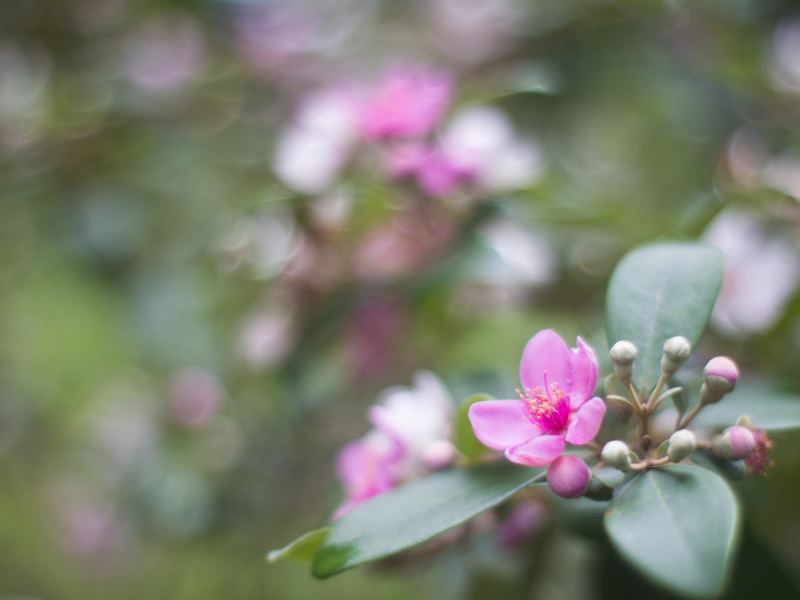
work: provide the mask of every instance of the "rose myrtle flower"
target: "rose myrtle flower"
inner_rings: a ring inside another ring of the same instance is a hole
[[[755,436],[747,428],[740,426],[735,426],[725,430],[722,435],[715,437],[711,442],[711,449],[717,455],[730,460],[740,460],[745,459],[751,455],[755,448]]]
[[[369,139],[410,138],[425,136],[433,130],[449,106],[452,98],[452,81],[448,73],[409,67],[402,67],[389,71],[378,85],[371,99],[367,102],[362,114],[361,125],[363,135]]]
[[[404,450],[398,442],[379,430],[371,430],[366,436],[345,446],[337,457],[337,470],[339,478],[345,488],[346,500],[336,511],[333,518],[338,519],[358,504],[372,497],[395,487],[398,482],[396,465],[403,455]]]
[[[537,468],[548,465],[563,452],[566,442],[577,445],[585,444],[596,436],[605,413],[605,405],[599,397],[591,398],[597,379],[598,364],[594,352],[581,338],[577,338],[578,347],[570,350],[562,339],[552,330],[545,330],[536,334],[525,347],[520,366],[520,377],[525,392],[520,394],[520,400],[499,400],[476,403],[470,408],[469,415],[475,433],[479,440],[490,448],[504,450],[507,460]]]

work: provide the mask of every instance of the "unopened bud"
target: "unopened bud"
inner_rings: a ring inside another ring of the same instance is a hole
[[[677,463],[685,458],[694,451],[697,445],[697,439],[694,433],[689,430],[683,429],[675,432],[670,436],[667,454],[671,461]]]
[[[751,455],[755,447],[755,439],[751,432],[743,427],[732,427],[725,430],[722,435],[715,437],[711,442],[711,450],[718,456],[731,460],[743,460]]]
[[[559,497],[571,499],[581,497],[591,484],[591,475],[585,462],[577,456],[571,455],[560,455],[549,465],[546,475],[546,479],[549,486]]]
[[[751,419],[748,415],[742,415],[736,420],[735,426],[739,427],[752,428],[753,426]]]
[[[664,354],[662,358],[661,365],[662,371],[670,375],[677,371],[687,358],[691,351],[691,345],[687,339],[681,336],[677,336],[667,340],[664,344],[663,349]]]
[[[601,459],[606,465],[617,469],[621,471],[625,471],[629,470],[631,465],[630,451],[626,443],[618,440],[607,442],[601,451]]]
[[[610,350],[609,355],[614,364],[615,371],[622,384],[629,385],[631,382],[633,371],[633,363],[637,353],[635,345],[627,341],[618,341]]]
[[[702,403],[706,405],[719,402],[725,394],[730,393],[734,388],[739,376],[739,372],[736,363],[729,358],[722,356],[713,358],[709,361],[704,369],[703,374],[704,383],[701,387],[701,391],[700,398]]]

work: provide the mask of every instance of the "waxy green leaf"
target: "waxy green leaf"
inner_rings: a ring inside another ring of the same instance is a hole
[[[734,425],[739,416],[748,415],[755,426],[768,431],[778,431],[800,429],[800,397],[778,393],[756,384],[745,385],[739,384],[735,390],[717,403],[703,408],[691,423],[693,427],[705,426],[722,428]]]
[[[593,472],[593,477],[597,479],[610,488],[614,488],[622,482],[625,477],[625,473],[617,469],[610,467],[603,467]]]
[[[332,527],[325,527],[307,532],[283,548],[271,551],[266,556],[267,561],[271,563],[287,558],[309,561],[313,559],[319,549],[330,534]]]
[[[722,476],[735,480],[743,480],[746,474],[746,469],[742,460],[734,461],[717,456],[707,449],[703,448],[699,448],[690,455],[690,458],[694,463],[712,470]]]
[[[663,344],[669,338],[680,335],[688,339],[693,346],[698,341],[706,326],[722,282],[722,254],[717,248],[693,243],[663,243],[635,248],[620,261],[613,274],[608,287],[606,326],[609,346],[621,340],[628,340],[636,345],[638,352],[634,365],[634,383],[638,389],[650,390],[655,386],[661,374],[660,362],[663,354]]]
[[[645,471],[616,490],[604,518],[605,529],[613,545],[627,561],[653,581],[679,594],[699,598],[712,598],[722,591],[729,577],[740,529],[740,512],[735,496],[725,481],[714,473],[701,467],[678,465]]]
[[[505,462],[500,464],[483,465],[437,473],[377,496],[351,510],[333,525],[333,530],[315,557],[311,570],[316,577],[325,578],[350,568],[394,554],[417,545],[461,524],[500,503],[524,487],[544,480],[543,469],[533,469]]]
[[[471,422],[468,415],[469,409],[474,403],[482,401],[493,400],[494,398],[486,394],[475,394],[462,402],[456,412],[453,425],[454,439],[455,444],[459,451],[467,457],[474,460],[479,458],[490,450],[478,440],[474,433]]]

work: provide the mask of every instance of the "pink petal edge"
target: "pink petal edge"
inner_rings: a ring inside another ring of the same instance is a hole
[[[592,440],[597,434],[599,430],[606,411],[606,407],[602,399],[595,397],[584,404],[575,414],[575,420],[567,427],[566,441],[572,444],[582,445]]]
[[[571,409],[576,409],[583,405],[593,394],[597,382],[598,368],[598,363],[594,352],[591,347],[584,342],[582,338],[578,336],[576,348],[570,349],[566,357],[565,380],[562,384],[571,398]]]
[[[502,450],[522,444],[542,434],[525,416],[519,400],[492,400],[474,403],[469,410],[469,417],[476,437],[485,445],[494,449]]]
[[[551,435],[542,435],[526,443],[506,450],[505,453],[506,458],[512,462],[534,467],[541,467],[546,466],[550,463],[563,452],[565,445],[565,436],[561,435]]]
[[[520,367],[520,378],[525,392],[526,390],[537,387],[545,387],[552,383],[558,383],[563,387],[565,383],[567,360],[569,350],[565,342],[555,331],[548,329],[539,332],[529,340],[523,351]]]

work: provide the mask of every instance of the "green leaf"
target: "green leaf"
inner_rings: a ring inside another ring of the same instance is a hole
[[[610,467],[603,467],[593,472],[593,478],[597,479],[608,487],[613,488],[620,484],[625,477],[625,473],[617,469]]]
[[[310,561],[313,559],[319,549],[332,531],[332,527],[329,526],[307,532],[283,548],[271,551],[266,555],[266,560],[271,563],[287,558]]]
[[[495,399],[487,394],[476,394],[463,401],[457,410],[454,419],[454,442],[459,451],[467,457],[473,460],[477,459],[490,450],[478,440],[474,433],[471,422],[468,415],[469,409],[473,403]]]
[[[697,464],[707,468],[729,479],[740,480],[744,479],[746,472],[743,461],[734,461],[719,457],[709,450],[704,448],[699,448],[690,455],[690,459]]]
[[[607,335],[609,346],[620,340],[632,341],[639,351],[634,365],[634,382],[640,389],[649,390],[655,386],[661,374],[660,364],[663,344],[669,338],[680,335],[686,337],[694,347],[705,328],[722,282],[722,254],[717,248],[693,243],[663,243],[636,248],[628,253],[617,266],[610,280],[607,296]]]
[[[689,401],[689,395],[687,391],[685,386],[682,386],[681,391],[671,396],[672,401],[675,408],[679,416],[682,417],[686,411],[688,407]]]
[[[426,541],[463,523],[498,504],[526,486],[544,480],[543,469],[533,469],[509,463],[491,465],[479,465],[465,469],[458,469],[437,473],[377,496],[355,507],[334,524],[332,532],[315,557],[311,570],[316,577],[325,578],[350,568],[394,554]]]
[[[724,588],[731,571],[734,551],[738,544],[740,525],[740,512],[735,496],[725,481],[713,472],[699,467],[678,465],[646,471],[616,490],[604,519],[605,529],[613,545],[626,560],[650,579],[679,594],[700,598],[713,598]]]
[[[726,396],[718,403],[704,407],[692,422],[692,426],[718,427],[722,428],[734,425],[739,416],[748,415],[754,425],[767,431],[778,431],[800,429],[800,397],[778,393],[763,386],[752,383],[748,385],[738,385],[734,392]]]

